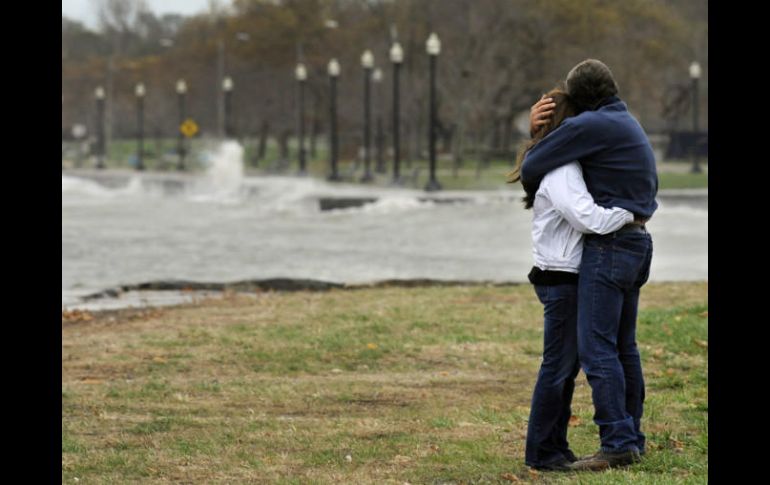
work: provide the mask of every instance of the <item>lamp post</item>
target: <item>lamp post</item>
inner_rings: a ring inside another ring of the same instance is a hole
[[[225,48],[223,39],[218,40],[217,84],[224,82],[225,58]],[[217,135],[223,138],[225,130],[224,127],[225,123],[223,94],[221,94],[216,96],[217,104]]]
[[[232,107],[231,100],[232,96],[232,92],[234,85],[232,79],[228,76],[223,79],[222,88],[224,96],[224,134],[226,139],[233,136],[231,123]]]
[[[400,66],[403,61],[403,51],[399,43],[395,41],[390,50],[390,59],[393,65],[393,132],[392,136],[393,140],[393,184],[401,184],[400,173],[400,134],[399,91],[399,78]]]
[[[298,131],[299,137],[298,144],[299,166],[299,175],[306,175],[306,159],[304,137],[305,126],[304,121],[304,87],[307,76],[307,71],[303,63],[298,63],[295,69],[295,76],[298,83]]]
[[[366,50],[361,57],[361,62],[364,73],[364,152],[365,172],[360,182],[370,182],[373,178],[371,173],[370,160],[370,113],[371,109],[370,102],[370,86],[371,74],[374,63],[374,59],[370,50]]]
[[[227,127],[226,126],[226,117],[225,113],[226,109],[226,92],[222,91],[221,95],[216,96],[217,118],[217,133],[219,137],[226,136]],[[221,85],[225,81],[226,63],[226,58],[225,39],[220,38],[217,43],[218,44],[217,67],[217,84]],[[235,39],[241,42],[248,42],[251,35],[246,32],[239,32],[235,34]]]
[[[383,133],[381,111],[381,84],[383,75],[380,68],[375,68],[372,74],[372,79],[375,85],[376,109],[376,132],[375,136],[376,162],[376,167],[375,171],[378,173],[386,173],[383,152]]]
[[[179,122],[177,127],[178,139],[178,151],[179,161],[177,166],[178,170],[184,170],[184,162],[186,151],[184,136],[181,130],[181,127],[186,117],[186,104],[185,106],[187,87],[186,83],[183,79],[179,79],[176,84],[176,91],[178,96],[179,118]]]
[[[336,59],[331,59],[328,65],[328,72],[330,83],[330,155],[331,173],[327,179],[331,181],[337,181],[341,180],[338,171],[337,163],[338,151],[337,124],[336,97],[336,87],[337,78],[340,73],[340,65]]]
[[[431,191],[440,190],[441,186],[436,179],[435,173],[436,167],[436,73],[436,61],[439,54],[441,46],[439,38],[435,33],[431,33],[426,43],[426,49],[430,59],[430,108],[429,131],[430,174],[430,178],[425,188],[426,191]]]
[[[137,138],[138,142],[137,149],[137,164],[136,169],[140,171],[145,169],[143,161],[143,135],[144,137],[143,128],[144,119],[143,101],[146,93],[143,83],[138,83],[135,88],[135,93],[137,101]]]
[[[105,91],[100,85],[95,91],[95,96],[97,108],[97,124],[96,131],[97,135],[96,166],[97,169],[103,169],[104,167],[105,146],[104,127],[104,113]]]
[[[698,82],[701,75],[701,68],[698,62],[694,61],[689,67],[689,71],[692,82],[692,101],[693,123],[693,165],[691,169],[691,173],[698,173],[702,172],[699,164],[698,141],[699,136],[698,129],[698,113],[699,101]]]

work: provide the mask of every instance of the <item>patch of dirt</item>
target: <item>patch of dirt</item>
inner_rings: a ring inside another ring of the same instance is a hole
[[[95,311],[93,312],[85,310],[62,310],[62,328],[87,325],[104,326],[115,325],[137,320],[147,320],[155,318],[159,318],[165,315],[165,310],[157,308],[147,308],[143,309],[135,308],[126,309]]]
[[[345,400],[344,402],[348,404],[355,404],[367,407],[386,406],[406,407],[410,405],[410,403],[406,401],[399,400],[391,398],[358,398],[360,399]]]

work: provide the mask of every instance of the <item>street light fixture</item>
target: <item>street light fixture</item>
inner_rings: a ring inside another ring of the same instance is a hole
[[[361,60],[362,66],[367,69],[372,69],[374,66],[374,59],[373,55],[371,51],[367,49],[362,55]]]
[[[295,71],[295,76],[298,81],[305,81],[307,78],[307,71],[305,66],[301,63],[299,63],[296,68]]]
[[[225,118],[225,106],[227,94],[223,89],[221,95],[216,96],[217,120],[217,124],[218,136],[223,136],[227,130]],[[225,38],[220,38],[217,42],[218,47],[217,62],[217,83],[223,83],[225,78],[226,65]],[[246,32],[236,32],[235,39],[242,42],[246,42],[250,40],[250,35]]]
[[[138,142],[137,151],[137,164],[136,169],[140,171],[145,169],[143,161],[143,145],[144,127],[143,128],[144,121],[144,111],[143,107],[144,105],[143,101],[146,93],[145,88],[143,83],[138,83],[135,88],[135,93],[137,101],[137,138]]]
[[[440,190],[441,186],[436,179],[435,173],[436,169],[436,129],[437,125],[436,102],[436,61],[441,49],[441,44],[439,38],[435,33],[431,33],[426,43],[426,50],[429,55],[430,61],[430,115],[429,130],[430,178],[425,188],[426,191],[431,191]]]
[[[338,77],[340,73],[340,67],[339,62],[335,59],[333,59],[329,62],[328,67],[328,72],[330,76],[334,77]]]
[[[187,91],[187,87],[186,83],[183,79],[179,79],[176,84],[176,91],[178,95],[179,117],[179,126],[177,127],[178,139],[178,151],[179,161],[177,166],[178,170],[184,170],[184,162],[186,151],[184,136],[181,130],[181,127],[185,120],[186,116],[186,109],[185,100]]]
[[[330,147],[331,173],[327,179],[331,181],[337,181],[341,180],[338,170],[337,164],[338,160],[337,117],[336,105],[337,103],[336,87],[337,79],[340,73],[340,67],[339,62],[335,59],[331,59],[328,65],[328,72],[330,83]]]
[[[398,184],[401,182],[400,175],[400,129],[399,124],[400,120],[399,107],[399,75],[401,63],[403,62],[403,50],[398,42],[394,42],[390,50],[390,59],[393,65],[393,154],[394,160],[393,171],[393,183]]]
[[[370,165],[370,123],[371,105],[370,86],[371,74],[374,63],[374,56],[368,48],[362,55],[361,62],[364,72],[364,152],[365,172],[360,182],[368,182],[373,180]]]
[[[701,75],[701,69],[700,65],[697,61],[693,61],[689,67],[689,71],[692,82],[692,96],[693,130],[693,165],[691,169],[691,173],[698,173],[702,172],[699,163],[698,143],[699,139],[698,118],[699,99],[698,82]]]
[[[298,121],[299,145],[298,149],[299,159],[299,175],[306,175],[306,162],[304,140],[304,133],[305,129],[304,122],[304,85],[307,78],[307,70],[303,63],[298,63],[295,69],[295,77],[298,82]]]
[[[101,86],[96,88],[94,93],[97,106],[97,128],[96,167],[98,169],[103,169],[104,167],[105,146],[104,131],[104,113],[105,91]]]

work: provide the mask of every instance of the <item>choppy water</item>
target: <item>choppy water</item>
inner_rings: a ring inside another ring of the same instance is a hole
[[[180,176],[175,190],[170,190],[147,173],[98,181],[62,174],[62,305],[71,305],[84,295],[118,285],[173,279],[219,282],[276,277],[290,277],[356,283],[395,278],[421,278],[502,281],[524,281],[532,262],[530,232],[531,212],[523,210],[514,191],[462,193],[473,198],[471,203],[442,204],[418,200],[426,195],[423,191],[332,184],[303,177],[243,177],[240,146],[229,144],[213,155],[209,174],[197,178]],[[660,197],[660,208],[648,225],[655,247],[650,280],[704,280],[708,278],[708,222],[707,199],[698,204],[670,203]],[[379,196],[379,201],[360,207],[321,212],[317,199],[326,196]]]

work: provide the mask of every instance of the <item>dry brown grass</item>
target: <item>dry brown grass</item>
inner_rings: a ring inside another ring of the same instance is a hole
[[[89,315],[62,315],[63,482],[91,483],[508,483],[512,480],[547,482],[570,481],[569,476],[531,475],[522,462],[530,398],[542,348],[542,309],[528,285],[509,287],[444,287],[337,290],[324,293],[261,293],[206,300],[193,305],[162,309],[117,311]],[[707,332],[702,314],[707,308],[707,283],[648,284],[642,292],[639,338],[648,379],[647,430],[651,446],[645,464],[630,470],[581,477],[585,483],[648,482],[705,480],[707,440]],[[577,453],[591,453],[598,444],[588,386],[581,373],[574,400],[575,423],[570,438]]]

